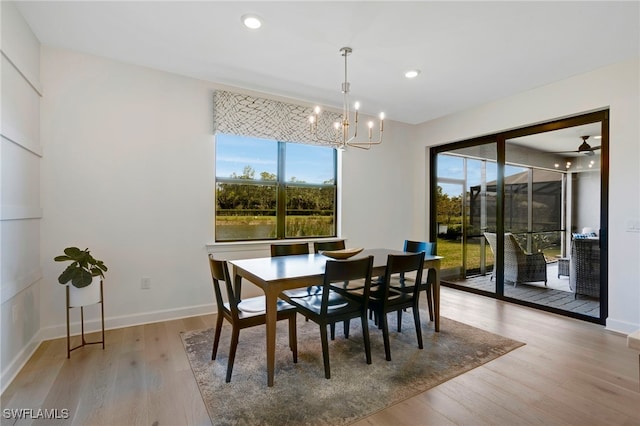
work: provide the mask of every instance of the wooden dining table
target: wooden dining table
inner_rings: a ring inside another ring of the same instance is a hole
[[[235,289],[240,290],[243,278],[261,288],[264,292],[266,300],[266,340],[268,387],[273,386],[274,382],[277,305],[278,298],[282,291],[291,289],[322,285],[326,262],[331,259],[321,254],[305,254],[284,256],[234,260],[228,261],[232,266]],[[440,322],[439,318],[440,306],[440,256],[426,255],[424,261],[424,268],[435,270],[435,281],[433,286],[434,306],[434,328],[438,333]],[[398,250],[379,248],[377,249],[366,249],[350,259],[355,259],[371,255],[374,256],[372,276],[384,276],[388,255],[406,253]]]

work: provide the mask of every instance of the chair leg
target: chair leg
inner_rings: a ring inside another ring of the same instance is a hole
[[[289,340],[290,348],[293,353],[293,362],[297,364],[297,334],[296,319],[296,315],[292,315],[289,319]]]
[[[368,323],[366,311],[361,315],[362,330],[365,349],[366,360],[367,364],[372,364],[371,353],[370,337],[369,334]]]
[[[432,287],[430,286],[426,289],[428,308],[430,321],[434,322],[432,321],[434,320],[433,313],[433,302]]]
[[[332,341],[335,340],[335,323],[331,323],[330,326],[330,337]]]
[[[423,349],[423,343],[421,329],[421,324],[418,306],[417,307],[417,303],[413,308],[415,326],[416,328],[416,332],[418,343],[418,345],[419,349]]]
[[[326,325],[320,325],[321,343],[322,345],[323,359],[325,375],[325,379],[330,379],[330,367],[329,358],[328,341],[327,334]]]
[[[218,313],[217,316],[216,324],[214,334],[214,340],[212,350],[212,355],[211,359],[214,360],[216,359],[219,343],[222,326],[223,321],[223,317],[221,313]]]
[[[397,330],[400,334],[401,330],[402,318],[402,314],[403,310],[401,309],[400,308],[397,312]]]
[[[229,356],[227,369],[226,382],[228,383],[230,382],[233,368],[235,357],[237,347],[239,338],[239,328],[233,326]]]
[[[343,326],[344,330],[343,330],[345,338],[348,339],[349,337],[350,319],[348,319],[343,322]]]
[[[385,356],[387,361],[391,361],[389,333],[387,317],[386,313],[382,313],[379,315],[379,319],[383,333],[383,337],[385,350]]]

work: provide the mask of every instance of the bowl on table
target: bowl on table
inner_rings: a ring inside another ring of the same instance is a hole
[[[363,248],[346,248],[348,249],[334,250],[323,250],[318,252],[325,256],[335,259],[347,259],[351,257],[356,255],[362,251],[363,251]]]

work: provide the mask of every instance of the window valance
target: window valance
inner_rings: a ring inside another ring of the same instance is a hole
[[[299,142],[311,144],[327,145],[327,143],[318,139],[310,132],[308,118],[312,113],[312,108],[284,102],[225,91],[214,91],[213,125],[214,133],[223,133],[263,138],[287,142]],[[326,139],[334,139],[336,134],[332,134],[332,123],[341,120],[340,114],[324,111],[319,124],[319,129],[325,129],[324,134],[319,130],[319,137]]]

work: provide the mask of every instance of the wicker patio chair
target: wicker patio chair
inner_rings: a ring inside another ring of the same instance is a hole
[[[571,249],[569,283],[571,290],[574,292],[576,299],[578,294],[598,298],[600,297],[600,251],[598,239],[572,239]]]
[[[526,253],[511,233],[505,233],[504,238],[504,281],[513,283],[514,287],[519,283],[525,283],[543,281],[546,287],[547,283],[547,266],[543,253]],[[485,237],[489,243],[495,258],[496,255],[497,239],[495,233],[491,233],[485,232]],[[495,272],[495,267],[491,277],[493,279]]]

